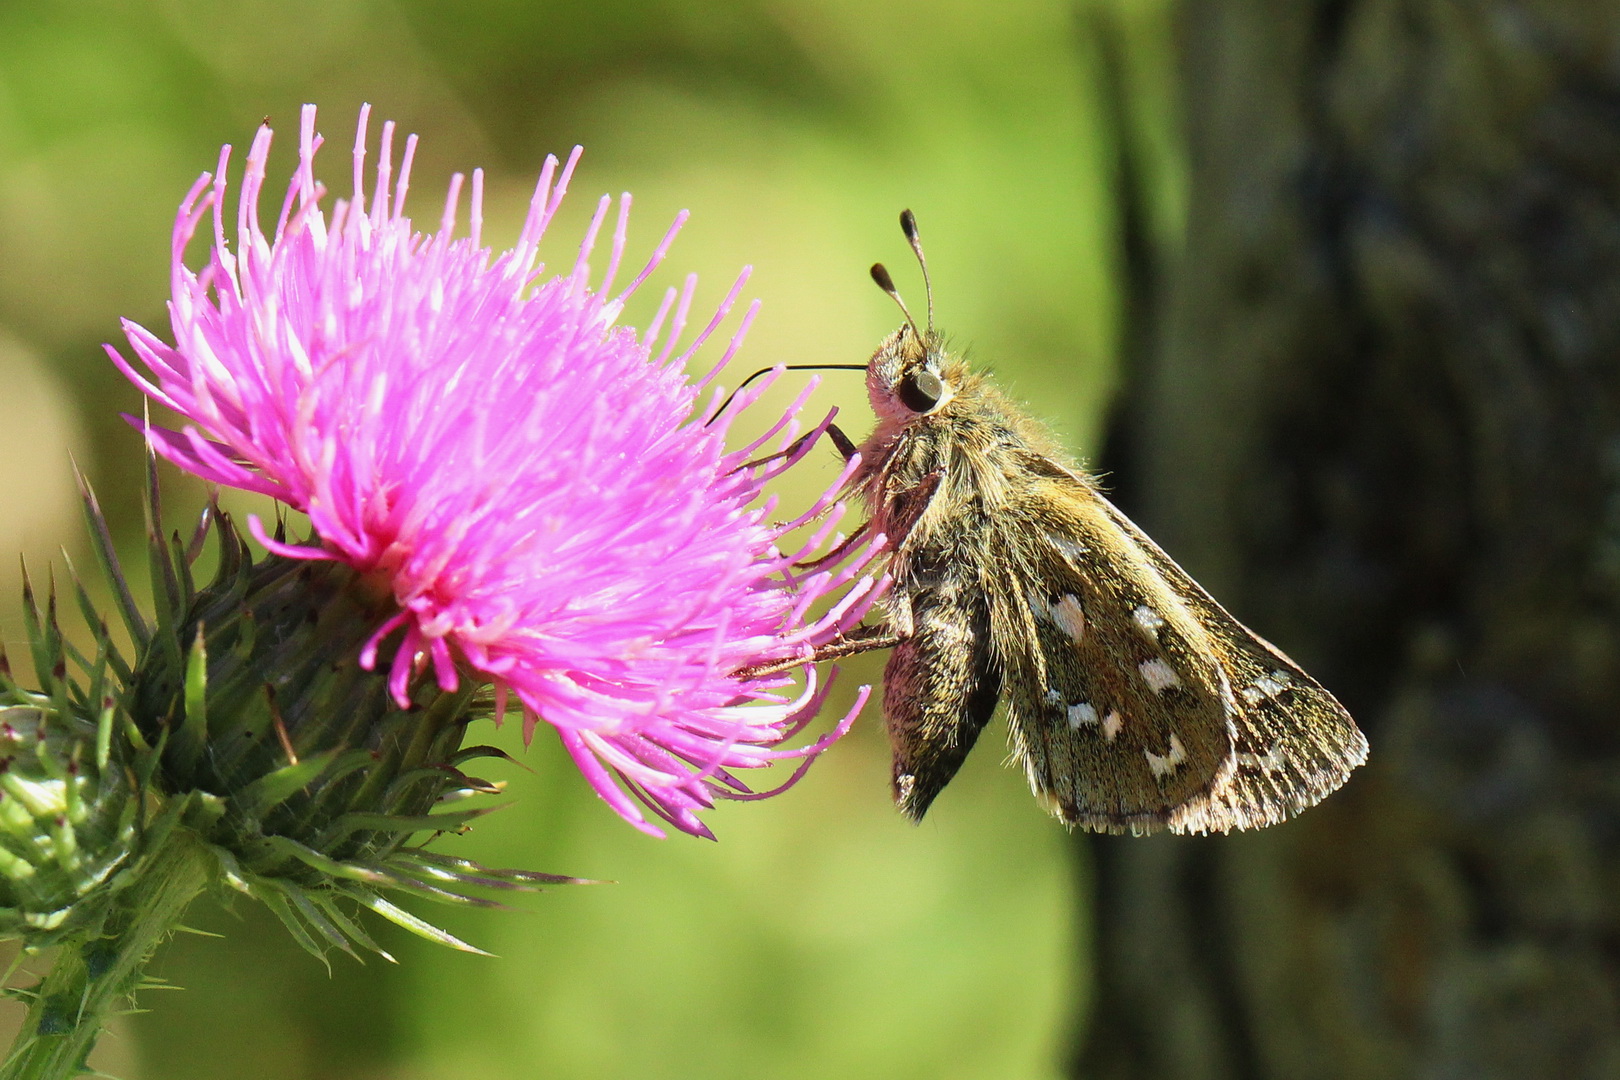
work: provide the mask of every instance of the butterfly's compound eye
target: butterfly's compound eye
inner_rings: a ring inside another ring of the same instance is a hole
[[[926,413],[936,406],[944,394],[944,384],[938,376],[926,369],[920,369],[905,376],[900,382],[897,388],[897,395],[902,404],[916,413]]]

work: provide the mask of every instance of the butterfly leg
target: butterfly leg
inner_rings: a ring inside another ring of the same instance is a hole
[[[893,648],[904,639],[889,626],[862,625],[815,650],[814,660],[819,661],[836,659],[869,651]]]
[[[827,553],[812,559],[792,564],[793,568],[799,570],[812,570],[841,561],[859,544],[864,542],[871,528],[872,521],[868,520],[861,525],[844,540]]]
[[[856,456],[858,448],[836,424],[829,424],[826,429],[827,434],[843,458],[847,461]]]
[[[824,429],[809,432],[795,440],[784,449],[738,466],[733,472],[765,465],[771,462],[796,455],[824,432],[832,442],[842,457],[847,461],[858,453],[857,447],[842,430],[833,424],[828,424]]]
[[[818,662],[837,659],[870,651],[893,648],[902,640],[889,626],[862,625],[817,648],[812,656],[793,658],[741,669],[734,673],[737,678],[756,678],[798,668],[809,662]]]

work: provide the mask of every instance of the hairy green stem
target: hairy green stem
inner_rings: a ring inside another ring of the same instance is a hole
[[[175,930],[186,907],[206,887],[217,867],[207,848],[186,829],[173,830],[135,875],[135,879],[119,893],[99,931],[58,947],[50,973],[26,994],[32,999],[27,1018],[7,1061],[0,1068],[0,1080],[54,1080],[76,1076],[88,1070],[85,1063],[110,1014],[125,1007],[138,985],[145,965],[158,945]]]

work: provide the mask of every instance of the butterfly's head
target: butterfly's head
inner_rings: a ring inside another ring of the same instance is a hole
[[[947,358],[933,332],[920,333],[909,321],[881,343],[867,366],[867,388],[873,410],[881,420],[904,425],[942,409],[954,394],[944,369]]]

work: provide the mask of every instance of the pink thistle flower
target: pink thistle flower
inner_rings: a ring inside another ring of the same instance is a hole
[[[469,236],[452,238],[463,178],[453,178],[437,233],[417,234],[403,211],[416,136],[407,138],[397,180],[392,175],[393,123],[384,125],[372,192],[363,183],[368,110],[362,109],[353,157],[353,196],[322,215],[313,105],[302,111],[299,163],[271,237],[261,231],[258,209],[272,133],[261,127],[250,151],[238,201],[235,252],[225,236],[227,146],[182,202],[173,235],[171,345],[127,319],[123,329],[144,373],[109,345],[111,359],[148,397],[192,421],[179,431],[147,427],[149,444],[171,463],[215,483],[266,494],[308,515],[320,546],[280,544],[253,518],[249,529],[271,551],[287,558],[339,560],[391,589],[399,612],[378,628],[360,659],[373,668],[384,642],[402,638],[386,668],[393,696],[404,706],[411,679],[428,668],[447,691],[469,672],[494,684],[498,714],[515,698],[530,738],[539,719],[551,724],[595,791],[637,828],[662,836],[629,794],[682,831],[711,836],[696,815],[718,796],[759,797],[734,772],[792,757],[808,762],[848,728],[867,691],[828,736],[800,749],[779,748],[817,714],[824,696],[807,658],[862,618],[883,587],[863,572],[876,544],[825,570],[793,568],[828,545],[843,508],[833,497],[849,472],[798,519],[774,524],[762,486],[800,458],[809,444],[759,466],[768,439],[791,446],[803,397],[758,441],[728,451],[725,430],[740,408],[704,423],[719,389],[707,385],[734,355],[757,307],[750,306],[714,371],[693,384],[685,363],[728,315],[748,274],[746,268],[711,322],[677,355],[695,285],[669,290],[647,334],[615,325],[624,303],[662,260],[685,216],[683,212],[627,289],[611,294],[625,249],[629,195],[621,198],[606,273],[593,290],[586,261],[613,202],[604,195],[570,272],[543,279],[537,251],[580,155],[547,160],[515,248],[497,254],[481,244],[482,172],[473,172]],[[206,214],[214,225],[210,260],[200,274],[186,268],[182,254]],[[748,675],[747,671],[803,661],[806,685],[795,693],[786,674]],[[810,541],[785,551],[787,533],[818,522]]]

